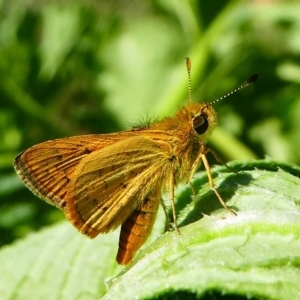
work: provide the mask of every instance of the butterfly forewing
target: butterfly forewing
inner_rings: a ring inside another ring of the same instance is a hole
[[[114,140],[119,136],[103,139],[103,135],[94,135],[92,139],[90,134],[86,136],[74,137],[54,140],[42,143],[32,147],[26,151],[19,154],[14,161],[14,166],[17,172],[28,188],[34,193],[51,204],[55,205],[60,208],[62,208],[63,200],[67,190],[70,179],[73,175],[74,169],[85,156],[97,149],[101,149],[114,142]]]

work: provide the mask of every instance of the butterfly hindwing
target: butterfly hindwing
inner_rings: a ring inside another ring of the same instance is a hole
[[[170,171],[169,162],[168,158],[170,154],[166,152],[166,147],[161,143],[145,137],[136,136],[113,144],[100,151],[96,151],[83,158],[75,169],[73,181],[71,182],[66,195],[67,211],[67,215],[70,220],[76,220],[76,224],[73,223],[80,231],[92,237],[98,234],[110,231],[122,224],[143,201],[148,195],[159,192],[165,184],[165,179],[169,177]]]

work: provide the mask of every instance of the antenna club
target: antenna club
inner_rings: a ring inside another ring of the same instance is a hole
[[[258,80],[260,75],[259,74],[255,74],[253,75],[249,78],[246,80],[246,84],[250,84],[253,83]]]
[[[190,72],[191,68],[191,59],[189,57],[185,57],[186,59],[186,63],[188,72]]]

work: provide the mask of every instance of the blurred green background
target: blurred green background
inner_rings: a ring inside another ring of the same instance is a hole
[[[128,129],[138,120],[146,116],[158,117],[173,114],[179,106],[187,103],[187,75],[184,57],[189,56],[192,61],[192,92],[194,101],[212,101],[238,86],[254,73],[262,74],[258,82],[215,105],[219,120],[219,124],[210,141],[210,145],[226,160],[262,158],[266,155],[284,161],[299,164],[300,116],[300,1],[216,1],[213,5],[206,1],[159,0],[147,1],[102,0],[70,1],[0,1],[0,245],[8,244],[34,230],[63,218],[63,213],[40,200],[25,188],[13,170],[12,160],[21,151],[35,144],[54,138],[90,133],[107,133]]]

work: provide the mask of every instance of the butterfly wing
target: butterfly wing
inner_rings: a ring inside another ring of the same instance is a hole
[[[103,135],[92,135],[59,139],[39,144],[18,155],[14,161],[15,169],[28,188],[39,197],[63,210],[67,217],[77,229],[88,236],[93,237],[100,233],[104,233],[114,229],[124,222],[143,201],[148,194],[160,191],[171,169],[169,165],[170,147],[167,143],[141,136],[137,133],[124,132],[119,134]]]
[[[104,233],[113,230],[124,222],[143,202],[148,195],[156,195],[162,188],[171,171],[169,157],[170,148],[167,143],[155,141],[149,138],[140,136],[136,136],[118,142],[107,147],[99,151],[95,151],[81,160],[74,172],[74,177],[65,196],[66,208],[66,214],[69,219],[80,231],[89,236],[93,237],[100,233]]]
[[[90,153],[106,147],[116,142],[122,138],[122,134],[114,134],[110,135],[92,135],[78,136],[67,138],[53,140],[38,144],[19,154],[15,159],[13,163],[16,171],[27,187],[36,195],[51,204],[63,209],[62,203],[75,169],[79,162]]]

